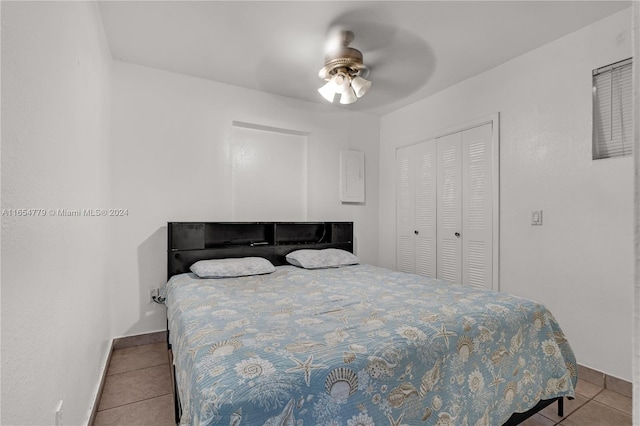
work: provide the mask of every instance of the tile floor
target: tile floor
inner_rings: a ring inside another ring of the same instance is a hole
[[[103,392],[94,425],[99,426],[115,425],[122,426],[147,425],[160,426],[174,424],[173,396],[168,351],[165,343],[156,343],[122,349],[114,350],[108,369]],[[632,399],[587,381],[580,380],[576,390],[577,396],[573,401],[565,401],[565,417],[557,417],[557,403],[550,406],[521,424],[525,426],[550,426],[554,425],[571,426],[631,426]]]
[[[166,343],[156,343],[122,349],[118,349],[113,351],[108,369],[103,391],[99,404],[94,426],[116,425],[120,426],[151,425],[156,426],[175,425],[171,375],[168,352]]]

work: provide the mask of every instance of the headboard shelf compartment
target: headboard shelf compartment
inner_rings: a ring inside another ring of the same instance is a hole
[[[272,223],[205,223],[205,248],[212,248],[224,246],[265,244],[268,245],[274,243],[274,227]]]
[[[252,256],[263,257],[269,260],[275,265],[287,264],[285,257],[289,252],[304,248],[312,249],[337,248],[353,252],[353,222],[168,222],[168,277],[180,273],[188,272],[190,266],[198,260],[231,257],[245,257]]]
[[[318,243],[351,243],[353,235],[353,226],[351,222],[297,222],[283,223],[276,223],[276,244],[281,245],[288,245]]]

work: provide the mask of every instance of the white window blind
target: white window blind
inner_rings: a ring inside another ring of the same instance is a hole
[[[593,70],[593,159],[598,159],[632,155],[632,130],[633,126],[632,113],[632,58]]]

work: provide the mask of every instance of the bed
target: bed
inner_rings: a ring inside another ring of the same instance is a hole
[[[301,249],[312,249],[311,254],[353,252],[353,224],[348,222],[292,223],[169,223],[168,281],[161,291],[167,306],[168,338],[172,354],[176,400],[176,420],[183,424],[224,425],[364,425],[491,425],[516,424],[545,406],[566,397],[573,398],[577,375],[575,356],[553,315],[542,305],[526,299],[344,260],[343,266],[311,269],[289,264],[286,255]],[[229,278],[200,278],[188,269],[200,259],[266,258],[273,266],[274,272]]]

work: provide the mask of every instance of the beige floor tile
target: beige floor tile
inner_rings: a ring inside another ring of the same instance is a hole
[[[582,407],[570,415],[569,417],[562,421],[561,425],[566,426],[632,426],[631,416],[620,411],[602,404],[594,400],[587,403]]]
[[[537,414],[533,416],[524,421],[525,422],[520,423],[520,426],[553,426],[557,423],[555,421],[548,418],[540,414]]]
[[[119,406],[136,402],[155,397],[172,393],[172,388],[170,372],[168,365],[161,365],[119,374],[107,376],[98,410],[100,411]]]
[[[168,364],[169,360],[167,347],[165,343],[157,343],[116,350],[112,354],[110,364],[108,370],[108,375],[117,374],[124,372],[137,370],[143,368],[161,365]]]
[[[597,395],[597,394],[603,390],[603,387],[597,385],[592,383],[585,380],[581,380],[579,379],[575,390],[577,394],[581,395],[590,399]]]
[[[98,412],[94,426],[144,426],[142,425],[164,426],[175,425],[173,402],[173,398],[171,394],[158,397],[105,410]]]
[[[568,416],[587,402],[590,399],[578,394],[572,401],[565,398],[564,403],[564,417],[557,416],[557,403],[552,404],[543,409],[540,413],[544,416],[556,422],[560,422],[564,418]]]
[[[594,398],[594,400],[599,402],[610,407],[617,409],[627,414],[632,415],[632,399],[626,396],[619,394],[607,389],[605,389]]]

